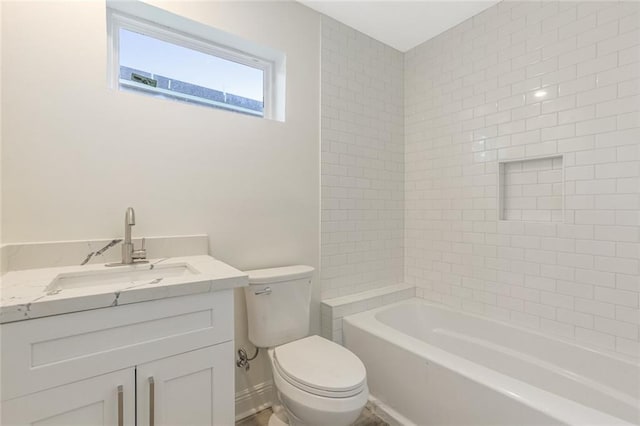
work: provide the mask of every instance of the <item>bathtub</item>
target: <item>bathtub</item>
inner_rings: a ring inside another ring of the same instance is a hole
[[[365,363],[370,392],[381,404],[402,415],[405,423],[424,425],[635,425],[640,424],[640,365],[637,361],[612,354],[607,354],[519,327],[450,309],[414,298],[376,309],[345,317],[343,321],[343,337],[345,346],[355,353]]]

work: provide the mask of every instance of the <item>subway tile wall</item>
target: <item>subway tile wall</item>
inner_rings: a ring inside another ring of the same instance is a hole
[[[405,54],[405,187],[405,281],[416,285],[417,296],[635,357],[639,355],[640,296],[640,116],[639,112],[640,72],[639,2],[520,2],[504,1]],[[563,222],[540,222],[525,220],[499,221],[497,176],[499,161],[563,155],[565,207]]]
[[[404,223],[404,146],[403,57],[402,53],[328,17],[323,17],[322,24],[321,190],[322,194],[321,241],[321,271],[322,299],[334,298],[402,282],[404,265],[403,231]]]

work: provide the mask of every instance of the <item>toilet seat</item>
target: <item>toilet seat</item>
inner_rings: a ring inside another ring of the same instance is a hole
[[[360,393],[352,396],[342,398],[319,396],[303,390],[284,379],[274,367],[274,383],[278,400],[283,406],[291,424],[302,425],[326,425],[345,426],[352,425],[356,420],[367,402],[369,394],[366,384]]]
[[[275,372],[294,387],[314,395],[332,398],[347,398],[358,394],[366,388],[366,370],[360,359],[347,349],[333,342],[318,336],[310,336],[275,348],[273,360]]]

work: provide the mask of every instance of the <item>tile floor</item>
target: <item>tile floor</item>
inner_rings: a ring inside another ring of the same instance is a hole
[[[235,424],[237,426],[267,426],[269,417],[272,412],[270,408],[262,411],[250,417],[243,419]],[[368,408],[365,408],[362,413],[353,426],[389,426],[388,424],[378,417],[373,414]]]

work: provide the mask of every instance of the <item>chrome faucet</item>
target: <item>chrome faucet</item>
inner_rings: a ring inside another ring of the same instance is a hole
[[[146,263],[145,238],[142,239],[142,248],[136,250],[132,242],[131,233],[131,227],[135,225],[135,213],[133,208],[129,207],[126,211],[125,216],[125,230],[124,241],[122,247],[122,264]]]

